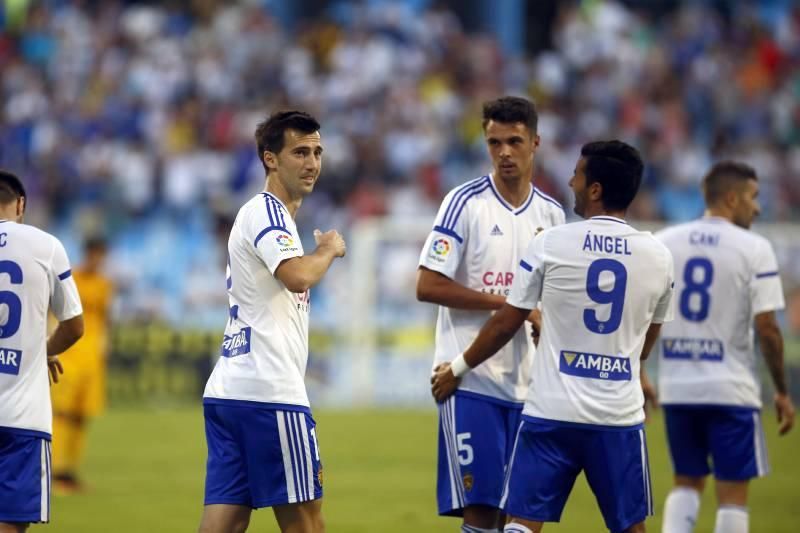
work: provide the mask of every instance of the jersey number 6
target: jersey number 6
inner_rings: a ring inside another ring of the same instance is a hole
[[[586,287],[587,294],[591,300],[599,304],[611,304],[608,320],[603,321],[599,320],[595,309],[584,309],[583,320],[587,329],[597,334],[610,334],[619,328],[621,321],[627,282],[627,270],[621,262],[611,259],[598,259],[591,263],[587,272]],[[609,290],[600,289],[600,276],[605,272],[610,272],[614,279],[613,284]]]
[[[5,324],[0,326],[0,339],[10,338],[19,330],[22,310],[22,304],[20,298],[14,293],[10,291],[0,291],[0,306],[4,305],[7,306],[7,318]],[[0,275],[4,274],[8,274],[11,285],[20,285],[23,281],[23,274],[19,265],[11,260],[0,261]]]

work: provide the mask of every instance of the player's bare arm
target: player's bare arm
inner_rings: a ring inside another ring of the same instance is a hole
[[[506,300],[503,296],[485,293],[468,288],[440,273],[423,267],[419,267],[417,277],[416,296],[418,301],[432,303],[456,309],[473,310],[495,310],[500,308]]]
[[[50,378],[54,384],[59,382],[58,376],[63,373],[63,367],[58,356],[72,346],[83,336],[84,330],[83,314],[59,323],[57,327],[47,341],[47,361]]]
[[[455,370],[449,365],[441,365],[431,379],[433,396],[438,402],[442,402],[455,392],[461,375],[480,364],[491,357],[511,339],[530,314],[531,310],[518,308],[509,304],[504,304],[486,323],[482,328],[477,337],[460,358],[462,364],[466,365],[467,369],[459,368],[459,362]]]
[[[275,275],[292,293],[303,293],[318,283],[327,271],[335,258],[344,256],[346,252],[346,245],[342,236],[335,229],[324,233],[315,230],[315,239],[318,245],[315,251],[310,254],[285,260],[276,268]]]
[[[774,311],[757,314],[754,321],[756,333],[758,337],[762,352],[776,390],[774,401],[779,424],[779,434],[783,435],[789,432],[794,424],[795,409],[787,388],[784,369],[784,349],[782,336]]]
[[[645,340],[643,346],[642,352],[640,357],[641,361],[645,361],[649,356],[660,334],[661,328],[661,324],[652,323],[649,327],[646,333]]]

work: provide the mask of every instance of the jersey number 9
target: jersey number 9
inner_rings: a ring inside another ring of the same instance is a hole
[[[591,263],[587,272],[586,287],[587,294],[591,300],[599,304],[611,304],[608,320],[603,321],[599,320],[595,309],[584,309],[583,320],[587,329],[597,334],[610,334],[618,329],[621,322],[627,282],[627,270],[621,262],[611,259],[598,259]],[[613,276],[614,280],[610,290],[604,290],[600,288],[600,276],[605,272],[610,272]]]

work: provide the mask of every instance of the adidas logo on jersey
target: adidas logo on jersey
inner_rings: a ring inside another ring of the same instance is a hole
[[[498,225],[494,225],[494,226],[490,234],[492,236],[502,236],[503,234],[502,230],[500,229]]]

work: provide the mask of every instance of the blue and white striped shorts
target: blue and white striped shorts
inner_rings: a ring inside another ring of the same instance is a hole
[[[205,494],[205,504],[233,504],[257,508],[311,501],[322,497],[322,467],[316,433],[316,424],[309,409],[301,406],[228,400],[207,399],[203,402],[208,453]]]
[[[0,522],[11,523],[49,523],[50,515],[51,453],[51,444],[49,440],[36,435],[40,432],[0,428]]]

